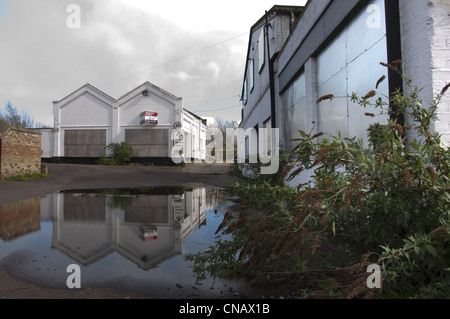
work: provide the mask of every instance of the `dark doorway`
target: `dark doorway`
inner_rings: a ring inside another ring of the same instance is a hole
[[[0,182],[2,179],[2,173],[1,175],[2,169],[1,170],[2,163],[2,139],[0,139]]]

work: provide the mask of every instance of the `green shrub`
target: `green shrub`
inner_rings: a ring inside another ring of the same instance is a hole
[[[132,151],[130,146],[124,142],[119,143],[111,143],[105,148],[111,152],[111,156],[107,157],[104,157],[99,160],[99,164],[102,165],[120,166],[124,166],[129,164],[133,156]]]
[[[5,179],[5,181],[26,181],[34,179],[46,178],[49,176],[46,174],[40,173],[32,174],[28,173],[23,175],[17,176],[13,176]]]
[[[224,234],[232,234],[232,240],[216,242],[208,253],[195,256],[196,272],[209,271],[213,274],[232,273],[263,281],[269,278],[307,277],[318,284],[307,287],[322,290],[322,297],[325,293],[343,297],[373,296],[374,292],[367,289],[365,269],[370,263],[378,263],[382,268],[383,288],[374,295],[381,297],[448,297],[450,254],[449,246],[450,236],[450,156],[449,149],[442,146],[439,134],[432,133],[431,126],[441,99],[448,89],[448,84],[428,108],[424,108],[417,88],[413,88],[409,79],[404,78],[409,91],[395,93],[388,103],[379,98],[373,102],[374,90],[364,97],[352,96],[352,101],[364,107],[374,105],[384,114],[393,115],[386,125],[374,124],[369,129],[369,147],[356,138],[328,137],[321,133],[315,134],[303,132],[282,175],[289,180],[306,170],[315,172],[311,184],[301,185],[295,191],[280,185],[235,185],[230,188],[231,193],[241,198],[245,207],[251,207],[260,212],[251,216],[244,210],[225,219],[221,228]],[[401,125],[396,119],[404,115],[414,122]],[[417,139],[408,138],[407,131],[416,131]],[[216,261],[229,270],[221,273]]]

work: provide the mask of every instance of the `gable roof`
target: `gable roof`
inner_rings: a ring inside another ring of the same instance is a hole
[[[108,104],[112,106],[116,103],[123,104],[130,100],[145,90],[149,90],[160,97],[166,100],[178,101],[182,101],[183,99],[172,94],[153,84],[147,81],[134,89],[128,92],[122,96],[120,98],[116,99],[105,93],[99,89],[88,83],[71,93],[65,97],[58,101],[55,101],[52,103],[57,104],[63,103],[63,107],[83,94],[87,92],[92,94],[101,100]]]
[[[88,91],[92,91],[100,95],[113,102],[116,100],[110,96],[92,85],[88,83],[87,83],[81,87],[58,101],[54,101],[53,103],[60,103],[65,100],[73,96],[75,98],[84,93]]]
[[[147,90],[167,101],[169,101],[173,103],[173,101],[181,101],[184,99],[182,98],[174,95],[153,84],[148,81],[147,81],[142,84],[127,93],[115,101],[119,104],[119,106],[124,104],[143,92],[143,91]]]

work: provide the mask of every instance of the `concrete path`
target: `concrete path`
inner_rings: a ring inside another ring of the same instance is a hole
[[[48,164],[49,177],[40,179],[16,182],[0,182],[0,205],[12,202],[49,194],[56,191],[76,189],[116,188],[135,187],[166,186],[172,186],[194,184],[200,184],[220,187],[224,187],[239,180],[237,176],[229,175],[230,170],[230,166],[223,164],[190,164],[183,168],[179,167],[160,167],[138,166],[116,167],[92,165]]]

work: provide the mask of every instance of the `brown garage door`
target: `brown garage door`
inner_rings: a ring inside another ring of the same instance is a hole
[[[140,196],[136,198],[131,198],[131,205],[125,208],[125,222],[134,223],[148,223],[152,224],[154,223],[167,224],[169,221],[169,212],[168,195],[150,195],[148,196]]]
[[[65,157],[101,157],[106,156],[106,130],[65,130],[64,141],[64,151]]]
[[[169,147],[169,130],[163,129],[152,129],[136,130],[130,129],[125,131],[125,142],[132,147],[133,157],[168,157]]]

